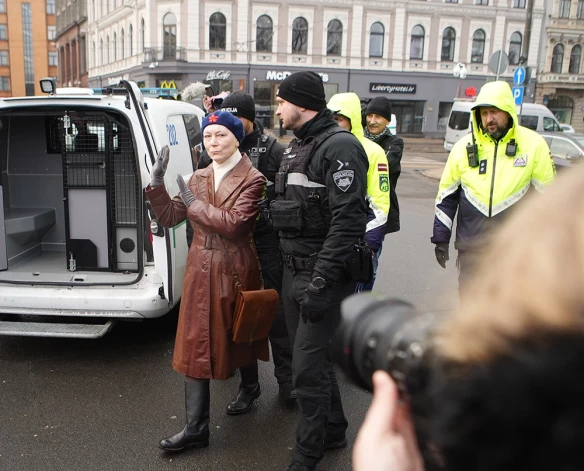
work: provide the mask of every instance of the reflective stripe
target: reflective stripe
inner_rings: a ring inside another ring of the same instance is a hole
[[[511,206],[521,199],[527,192],[529,188],[530,184],[529,181],[524,187],[514,194],[510,196],[506,199],[492,208],[492,216],[494,216]]]
[[[453,222],[452,221],[448,216],[448,215],[438,208],[436,208],[435,213],[436,218],[441,222],[447,227],[450,232],[452,229]]]
[[[532,179],[531,182],[536,190],[540,192],[543,192],[545,188],[546,184],[545,186],[542,182],[538,181],[540,180]]]
[[[479,199],[474,196],[468,187],[464,184],[462,184],[462,188],[464,192],[466,199],[480,212],[484,215],[488,217],[489,215],[489,209],[487,204],[482,203]]]
[[[436,200],[436,205],[440,204],[445,198],[454,193],[457,191],[461,183],[460,180],[451,184],[449,187],[445,188],[438,193]]]
[[[326,185],[320,184],[315,182],[309,181],[307,176],[305,174],[297,173],[290,173],[287,177],[287,185],[294,185],[309,188],[326,188]]]
[[[373,211],[375,218],[367,223],[366,228],[366,232],[384,225],[387,223],[387,214],[382,211],[379,207],[374,204],[370,197],[367,197],[370,209]]]

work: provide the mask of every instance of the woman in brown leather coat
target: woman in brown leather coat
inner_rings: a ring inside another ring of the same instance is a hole
[[[261,360],[269,361],[268,339],[257,341],[252,344],[235,344],[232,340],[232,323],[237,289],[232,267],[237,274],[245,290],[261,289],[260,268],[253,240],[254,223],[259,211],[259,202],[264,191],[265,179],[246,156],[239,153],[238,146],[245,134],[240,120],[228,112],[217,111],[205,117],[202,123],[204,145],[213,161],[212,165],[193,174],[187,185],[179,179],[180,195],[171,199],[164,185],[164,177],[171,150],[166,146],[161,150],[151,173],[151,183],[146,192],[158,220],[165,227],[172,227],[187,219],[193,227],[194,235],[187,259],[172,368],[185,376],[186,426],[181,432],[160,442],[160,447],[167,451],[180,451],[189,446],[204,447],[209,444],[209,379],[227,379],[233,370]]]

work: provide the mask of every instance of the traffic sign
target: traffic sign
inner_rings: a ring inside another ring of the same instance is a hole
[[[517,105],[521,105],[523,101],[524,93],[524,87],[522,86],[516,86],[518,87],[513,87],[512,91],[516,106]]]
[[[513,78],[514,82],[514,84],[518,86],[523,84],[525,81],[526,75],[526,71],[524,67],[518,67],[514,72]]]
[[[496,74],[496,79],[498,80],[500,74],[504,73],[507,69],[509,64],[508,55],[502,50],[494,52],[489,61],[489,68],[492,72]]]

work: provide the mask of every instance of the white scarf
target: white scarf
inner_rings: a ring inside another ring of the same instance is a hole
[[[215,192],[216,192],[221,183],[230,171],[238,164],[242,157],[242,155],[237,148],[233,155],[223,162],[224,163],[219,164],[214,161],[212,163],[214,174],[214,180]]]

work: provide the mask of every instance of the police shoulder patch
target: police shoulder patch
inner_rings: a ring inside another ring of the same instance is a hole
[[[351,187],[354,179],[354,170],[341,170],[336,172],[332,174],[335,185],[342,191],[345,192]]]

